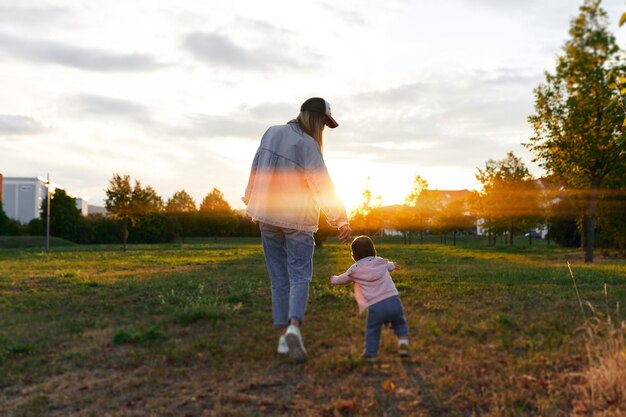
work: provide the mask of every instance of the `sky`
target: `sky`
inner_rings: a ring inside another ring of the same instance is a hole
[[[489,159],[503,159],[509,150],[520,156],[536,177],[543,173],[523,146],[533,132],[526,118],[534,112],[533,89],[545,79],[545,71],[554,72],[556,59],[568,37],[569,24],[583,0],[448,0],[436,2],[401,0],[294,1],[290,0],[146,0],[54,1],[0,0],[0,172],[6,176],[49,177],[72,195],[88,199],[90,204],[104,205],[105,190],[114,173],[127,174],[152,187],[166,200],[183,188],[198,202],[216,186],[233,208],[240,209],[253,155],[266,128],[294,119],[303,100],[316,95],[329,101],[339,128],[326,130],[325,160],[338,191],[349,210],[359,204],[366,186],[386,204],[402,204],[416,174],[428,180],[430,189],[479,189],[474,173]],[[604,0],[603,5],[620,46],[626,45],[624,30],[617,25],[626,4],[623,0]]]

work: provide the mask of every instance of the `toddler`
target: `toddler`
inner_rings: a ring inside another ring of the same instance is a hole
[[[365,351],[362,357],[365,362],[376,362],[380,340],[381,329],[386,324],[390,324],[398,340],[399,352],[400,356],[405,357],[409,355],[408,327],[405,319],[402,305],[396,288],[389,272],[400,268],[397,264],[377,256],[373,241],[367,236],[358,236],[352,242],[351,247],[352,257],[355,262],[346,272],[340,275],[331,277],[330,284],[335,285],[344,285],[354,282],[354,295],[358,303],[360,313],[366,308],[368,309],[366,326]]]

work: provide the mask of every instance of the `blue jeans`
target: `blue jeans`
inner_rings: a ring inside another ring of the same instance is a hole
[[[382,327],[387,324],[391,326],[397,337],[408,335],[408,327],[405,318],[402,305],[398,296],[392,296],[376,303],[368,307],[365,343],[365,354],[371,356],[376,356],[378,352]]]
[[[265,223],[259,223],[267,269],[271,280],[272,306],[273,322],[276,327],[282,327],[287,326],[292,318],[303,322],[309,294],[309,284],[312,278],[313,254],[315,246],[313,232],[308,232],[269,225]]]

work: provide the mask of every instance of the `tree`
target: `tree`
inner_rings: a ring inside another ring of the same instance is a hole
[[[199,211],[204,213],[208,213],[210,212],[214,213],[219,212],[225,213],[231,211],[231,207],[225,200],[222,192],[218,188],[213,188],[213,190],[205,196],[200,206]]]
[[[135,221],[136,215],[133,209],[132,204],[133,191],[130,182],[130,175],[119,176],[121,175],[114,173],[113,177],[109,182],[109,188],[105,189],[106,195],[105,206],[108,212],[116,219],[121,221],[122,231],[123,250],[126,251],[127,247],[128,232],[129,224]]]
[[[10,220],[4,211],[1,196],[0,194],[0,235],[5,235],[9,234],[9,224]]]
[[[163,203],[162,199],[151,186],[143,187],[139,180],[135,180],[135,185],[131,188],[130,179],[130,175],[120,175],[115,173],[109,183],[109,188],[105,190],[107,197],[105,201],[105,205],[108,212],[116,219],[121,221],[122,230],[123,250],[126,251],[129,231],[129,227],[135,224],[139,216],[151,213],[157,213],[163,211]]]
[[[413,183],[412,188],[405,198],[406,211],[402,216],[408,220],[409,238],[409,243],[411,243],[412,232],[415,231],[419,232],[421,242],[423,243],[423,235],[432,225],[432,221],[438,206],[436,195],[432,193],[429,193],[427,180],[416,174]]]
[[[76,242],[81,221],[83,220],[80,210],[76,206],[76,199],[70,196],[62,189],[55,189],[51,196],[50,203],[50,235]],[[47,218],[47,200],[43,200],[41,204],[41,214],[40,218],[44,225]]]
[[[218,188],[213,188],[213,190],[204,197],[199,209],[199,228],[206,231],[210,235],[217,237],[219,235],[225,235],[229,234],[237,222],[236,216],[228,203],[224,198],[223,194]]]
[[[618,94],[613,87],[623,69],[615,39],[608,29],[606,13],[600,6],[600,0],[585,0],[577,17],[572,20],[569,32],[571,37],[565,44],[554,74],[546,73],[546,81],[535,89],[535,114],[529,117],[535,134],[526,145],[536,156],[535,161],[539,161],[546,171],[563,179],[567,187],[573,190],[585,190],[588,195],[582,225],[586,264],[593,262],[593,252],[597,217],[598,195],[604,179],[615,171],[625,172],[626,143],[624,139],[624,113],[619,104]]]
[[[131,208],[136,216],[151,213],[157,213],[162,212],[164,207],[162,199],[151,186],[142,187],[140,181],[136,180],[131,196]]]
[[[376,213],[374,209],[378,208],[382,206],[382,197],[380,196],[376,197],[372,203],[372,193],[370,187],[370,177],[368,177],[366,185],[362,194],[363,200],[361,204],[352,211],[350,219],[351,228],[356,231],[359,230],[366,235],[370,235],[372,230],[378,230],[382,225],[382,219]]]
[[[506,232],[509,238],[509,244],[513,246],[515,233],[526,230],[540,222],[541,216],[541,209],[539,205],[539,196],[537,184],[520,158],[516,157],[513,152],[508,152],[506,158],[499,160],[489,159],[485,164],[485,169],[477,169],[476,177],[481,183],[483,188],[480,193],[479,216],[483,218],[485,227],[489,229],[490,233]]]
[[[174,217],[178,223],[179,228],[179,232],[183,242],[185,241],[185,236],[187,236],[197,229],[198,215],[195,201],[193,199],[183,188],[182,190],[175,192],[171,198],[166,203],[165,210],[169,215]]]
[[[469,214],[469,202],[467,197],[459,196],[452,196],[449,200],[442,204],[438,214],[440,227],[444,233],[452,233],[453,237],[453,244],[456,245],[456,239],[457,233],[472,230],[474,227],[474,219]]]
[[[167,202],[165,207],[165,211],[169,213],[178,213],[193,212],[197,211],[196,204],[192,197],[183,189],[182,190],[175,192],[171,198]]]

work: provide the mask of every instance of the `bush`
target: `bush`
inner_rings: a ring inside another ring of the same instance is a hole
[[[173,242],[178,235],[177,231],[179,228],[178,222],[173,218],[161,213],[150,213],[138,217],[136,223],[129,228],[129,243],[162,243]]]

